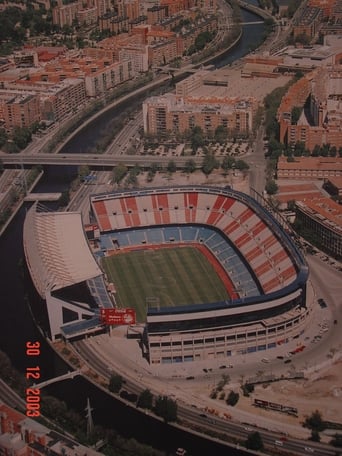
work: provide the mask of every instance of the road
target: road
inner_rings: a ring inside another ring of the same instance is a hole
[[[182,391],[180,386],[176,387],[163,379],[159,379],[133,369],[130,373],[126,369],[124,379],[123,390],[139,395],[147,387],[153,395],[166,394],[177,401],[178,409],[178,420],[186,426],[202,428],[204,432],[214,432],[220,434],[225,434],[233,438],[245,441],[250,433],[257,431],[259,432],[266,447],[280,447],[291,454],[296,456],[310,452],[322,456],[334,456],[336,450],[330,446],[298,439],[288,436],[285,431],[287,426],[279,426],[282,430],[275,432],[268,430],[267,423],[263,424],[262,419],[256,418],[261,427],[237,422],[213,414],[205,410],[206,403],[203,398],[200,404],[195,398],[191,404],[192,395]],[[94,338],[87,341],[78,341],[73,344],[80,355],[102,376],[108,380],[112,373],[118,373],[117,366],[111,363],[102,350],[101,344]],[[304,450],[309,447],[312,451]]]
[[[15,393],[1,378],[0,380],[0,399],[10,406],[22,412],[26,411],[26,402]]]
[[[59,154],[28,154],[24,156],[12,154],[8,154],[0,153],[0,159],[4,165],[59,165],[63,166],[74,165],[84,165],[95,166],[105,168],[112,168],[118,164],[122,163],[130,167],[134,166],[137,164],[148,167],[154,163],[165,165],[170,161],[170,157],[155,156],[149,155],[130,155],[124,154],[120,155],[96,154],[69,154],[65,155]],[[174,156],[172,158],[178,168],[183,168],[186,163],[191,157],[194,161],[199,169],[202,165],[203,157],[199,157],[193,156],[189,157],[183,156],[178,157]]]

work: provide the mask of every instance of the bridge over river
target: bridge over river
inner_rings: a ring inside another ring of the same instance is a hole
[[[193,160],[197,168],[202,167],[203,156],[163,156],[141,155],[117,155],[95,154],[9,154],[0,153],[0,161],[5,167],[18,166],[58,165],[62,166],[79,165],[87,165],[91,167],[106,168],[112,168],[119,164],[124,164],[129,167],[133,167],[137,164],[147,168],[154,164],[166,165],[172,160],[178,168],[183,168],[190,159]]]

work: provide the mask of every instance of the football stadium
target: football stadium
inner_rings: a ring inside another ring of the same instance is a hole
[[[63,338],[71,340],[107,330],[103,314],[115,308],[128,318],[128,336],[141,338],[142,354],[153,364],[221,358],[271,349],[302,334],[311,309],[306,304],[306,290],[309,268],[291,236],[271,213],[252,197],[227,187],[184,186],[178,187],[120,191],[90,196],[90,203],[93,219],[92,225],[84,228],[80,212],[48,212],[36,204],[28,211],[24,226],[24,250],[31,277],[41,297],[46,301],[51,339]],[[131,318],[132,308],[137,319]]]

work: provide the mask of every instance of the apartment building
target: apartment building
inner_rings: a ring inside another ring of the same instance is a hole
[[[257,101],[251,96],[239,97],[230,92],[228,81],[222,76],[203,70],[176,84],[176,94],[168,94],[147,99],[143,104],[144,132],[157,135],[169,132],[178,132],[182,133],[196,126],[200,126],[206,135],[213,134],[218,126],[225,126],[230,133],[238,135],[246,135],[251,131],[254,112],[257,107]]]
[[[314,37],[318,31],[320,26],[323,13],[321,9],[316,7],[306,7],[302,12],[300,16],[294,21],[293,26],[293,32],[294,38],[300,35],[305,35],[310,38]]]
[[[300,221],[304,227],[316,234],[322,244],[332,256],[342,257],[342,206],[333,201],[328,198],[318,198],[296,202],[296,220]]]
[[[342,146],[342,101],[341,97],[342,65],[327,67],[322,67],[302,78],[294,84],[283,98],[280,106],[278,110],[278,119],[280,126],[280,141],[293,147],[298,141],[303,142],[306,148],[312,151],[315,145],[329,144],[338,148]],[[291,117],[293,107],[303,107],[306,100],[309,100],[311,123],[307,118],[304,112],[295,124]]]
[[[119,61],[126,61],[128,60],[132,62],[133,73],[136,74],[143,72],[147,72],[149,68],[149,63],[148,46],[140,44],[133,45],[127,45],[123,47],[119,50]]]
[[[91,24],[96,24],[98,16],[98,12],[97,8],[94,6],[87,8],[83,8],[77,11],[76,14],[76,19],[79,25],[84,26],[93,25]]]
[[[28,128],[36,122],[40,122],[41,116],[39,97],[36,93],[27,91],[24,93],[17,90],[6,90],[0,89],[0,117],[4,128],[8,131],[12,131],[15,127]]]
[[[108,90],[130,79],[135,75],[132,61],[130,60],[120,62],[116,62],[104,68],[95,70],[88,69],[85,76],[85,84],[86,92],[87,96],[93,97],[105,94],[107,90]]]
[[[49,90],[40,93],[40,104],[42,116],[42,120],[53,121],[59,121],[63,119],[69,114],[74,112],[86,102],[86,94],[85,81],[82,79],[68,78],[57,84],[52,85]]]
[[[86,96],[91,97],[103,94],[104,92],[113,88],[117,85],[130,79],[135,75],[132,61],[128,60],[120,62],[117,61],[113,62],[110,58],[94,59],[88,57],[78,58],[66,58],[47,64],[43,70],[38,71],[29,78],[34,81],[47,81],[56,83],[64,80],[68,78],[74,79],[80,79],[85,81]]]
[[[52,9],[52,18],[53,24],[60,26],[61,28],[65,26],[71,26],[76,19],[77,12],[81,9],[81,4],[78,2],[71,3],[64,5],[61,0],[58,0],[58,5]]]
[[[113,6],[111,0],[92,0],[80,1],[80,0],[66,4],[61,0],[57,0],[52,8],[52,23],[62,27],[67,25],[70,26],[77,22],[81,25],[85,25],[96,24],[98,17],[103,16],[107,11],[112,10]]]
[[[308,6],[318,8],[322,10],[323,16],[324,18],[328,18],[333,16],[333,13],[335,9],[338,2],[337,0],[309,0],[308,2]]]
[[[167,17],[168,9],[166,5],[155,5],[152,7],[147,9],[147,23],[153,25],[160,23],[163,20]]]

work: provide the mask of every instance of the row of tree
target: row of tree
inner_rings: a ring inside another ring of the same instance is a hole
[[[208,153],[203,158],[201,169],[206,176],[210,175],[214,170],[220,168],[223,170],[223,174],[226,175],[232,170],[237,170],[245,172],[249,169],[249,165],[243,160],[229,156],[225,156],[221,163],[213,154]],[[132,169],[122,163],[113,168],[112,177],[112,182],[119,185],[123,184],[128,187],[139,185],[137,179],[142,170],[137,163]],[[148,166],[147,181],[152,182],[157,172],[161,172],[165,171],[170,174],[172,174],[177,171],[177,166],[174,160],[170,160],[165,168],[160,164],[154,163]],[[182,171],[189,175],[196,170],[196,162],[190,158],[185,163]],[[147,166],[144,166],[145,170]]]
[[[177,420],[177,402],[165,395],[154,396],[149,389],[143,390],[138,396],[133,393],[129,393],[121,390],[124,385],[124,380],[121,375],[112,373],[108,388],[113,393],[120,394],[120,396],[131,402],[135,403],[137,407],[151,411],[161,418],[166,422],[173,422]]]
[[[294,160],[294,157],[310,156],[315,157],[342,157],[342,146],[338,148],[334,145],[327,144],[319,145],[315,145],[312,151],[306,148],[305,147],[305,142],[297,141],[294,146],[287,145],[280,143],[276,138],[271,138],[268,145],[268,151],[266,154],[272,159],[278,159],[279,156],[284,155],[288,157],[288,161]]]

